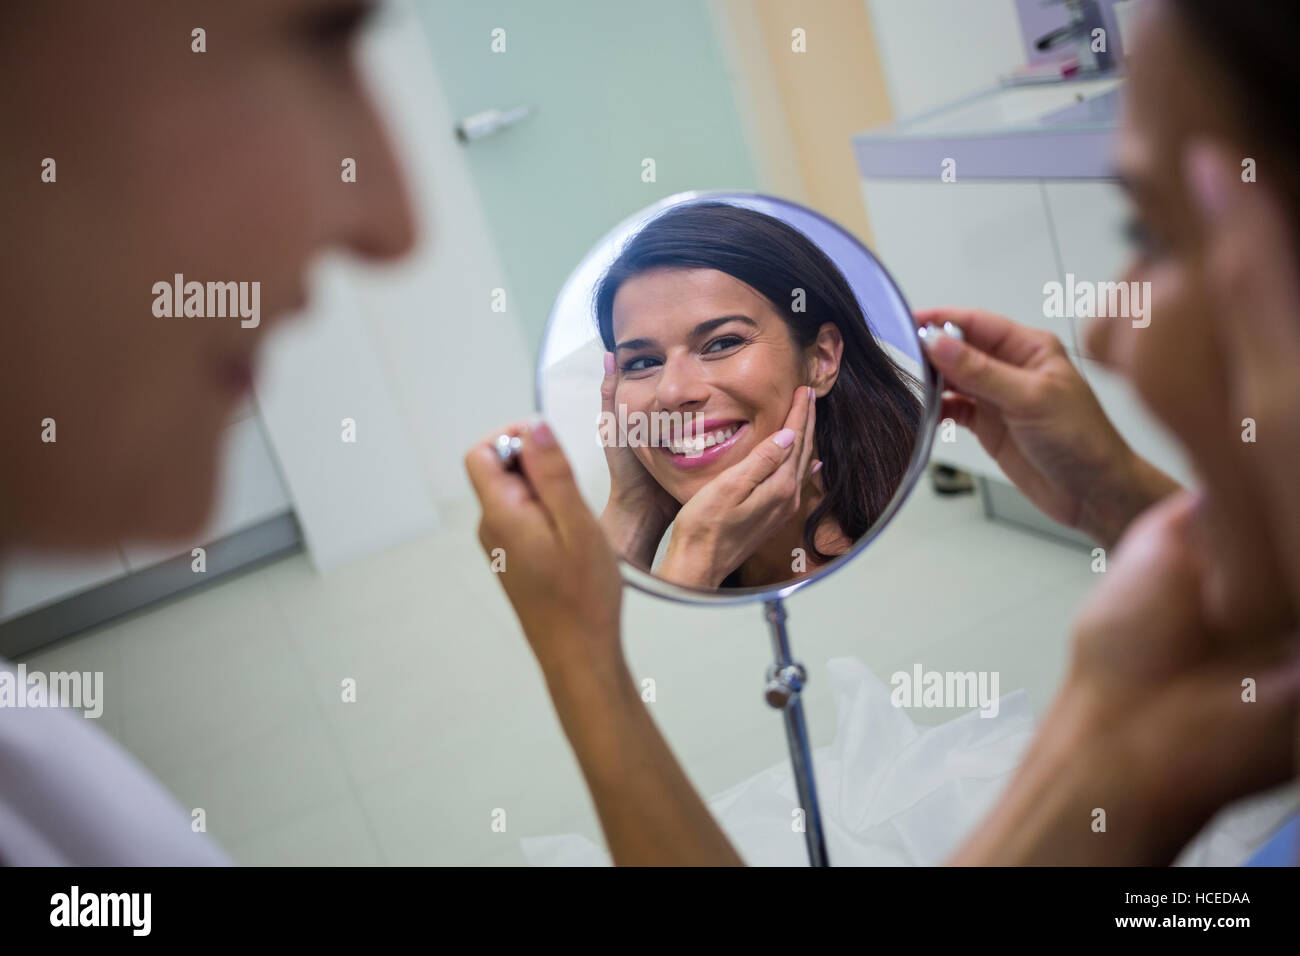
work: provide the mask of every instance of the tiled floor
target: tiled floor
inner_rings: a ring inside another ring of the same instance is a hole
[[[445,512],[442,532],[321,578],[297,555],[44,650],[28,659],[29,667],[105,672],[104,727],[160,777],[187,807],[204,807],[210,832],[238,861],[251,864],[520,864],[519,837],[569,832],[600,836],[595,816],[522,636],[475,539],[476,507],[469,502]],[[883,677],[919,662],[928,670],[999,670],[1002,694],[1023,686],[1040,714],[1064,672],[1070,619],[1093,579],[1088,552],[986,520],[975,497],[938,498],[923,485],[874,545],[849,567],[789,600],[792,643],[813,681],[805,697],[815,747],[829,743],[835,712],[821,676],[828,657],[855,655]],[[759,608],[701,609],[676,606],[630,591],[624,604],[625,640],[635,674],[656,679],[655,715],[691,777],[705,794],[717,793],[786,757],[780,719],[760,698],[769,643]],[[930,724],[954,716],[952,711],[919,711],[913,719]],[[507,832],[493,832],[492,814],[506,810]],[[355,680],[356,702],[343,702],[343,683]]]

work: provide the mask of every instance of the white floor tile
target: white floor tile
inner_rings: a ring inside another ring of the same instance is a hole
[[[301,554],[159,606],[32,657],[49,668],[103,670],[111,691],[104,728],[119,737],[188,805],[206,808],[210,832],[242,863],[522,865],[518,838],[568,832],[599,836],[598,823],[528,647],[476,539],[477,507],[468,501],[444,511],[441,531],[320,578]],[[1002,692],[1026,686],[1037,709],[1049,698],[1065,666],[1069,617],[1092,581],[1087,553],[987,521],[975,497],[936,498],[924,483],[894,522],[857,561],[787,602],[793,649],[811,674],[806,703],[814,745],[830,743],[835,713],[823,674],[827,659],[856,656],[883,677],[918,660],[931,669],[999,669]],[[623,635],[634,675],[655,680],[654,716],[698,788],[716,793],[787,756],[781,719],[761,698],[771,648],[760,606],[698,610],[627,592]],[[356,702],[343,702],[342,681],[355,680]],[[496,809],[506,811],[506,833],[491,829]],[[915,714],[922,723],[952,715]]]

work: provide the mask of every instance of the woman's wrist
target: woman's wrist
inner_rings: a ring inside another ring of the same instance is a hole
[[[626,560],[645,570],[649,570],[663,535],[670,523],[652,509],[626,502],[611,496],[600,516],[599,522],[614,551]]]
[[[1158,769],[1153,764],[1148,729],[1117,721],[1102,696],[1080,681],[1071,680],[1056,700],[1014,778],[996,806],[951,860],[954,865],[1166,865],[1204,823],[1198,812],[1178,810],[1179,802],[1162,799]]]
[[[1080,515],[1079,529],[1104,547],[1112,547],[1135,517],[1155,503],[1180,487],[1175,481],[1125,445],[1116,462],[1116,466],[1111,479],[1099,482],[1095,494],[1084,502]]]
[[[585,764],[588,756],[595,755],[599,764],[599,756],[619,748],[618,729],[643,706],[633,677],[620,649],[615,653],[591,658],[542,661],[542,668],[549,694],[566,735]]]
[[[708,549],[691,546],[679,534],[674,533],[662,562],[656,572],[656,576],[671,583],[689,587],[710,588],[718,588],[726,574],[719,574],[707,559]]]

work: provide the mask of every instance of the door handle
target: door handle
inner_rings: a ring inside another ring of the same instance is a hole
[[[534,112],[533,107],[528,105],[522,105],[514,108],[505,110],[493,108],[475,113],[460,120],[455,125],[456,138],[463,143],[467,143],[493,135],[510,126],[517,124]]]

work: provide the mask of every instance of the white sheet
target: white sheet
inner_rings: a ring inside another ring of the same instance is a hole
[[[852,658],[835,658],[827,663],[828,681],[836,698],[837,724],[833,744],[814,753],[816,780],[822,807],[829,859],[833,865],[935,865],[944,862],[970,828],[982,818],[1009,780],[1033,734],[1033,718],[1023,689],[1002,697],[997,717],[981,717],[977,709],[935,727],[916,726],[906,711],[890,704],[890,688],[861,662]],[[781,762],[713,798],[708,805],[742,857],[750,865],[807,866],[803,834],[792,829],[792,810],[798,805],[789,762]],[[528,862],[541,866],[601,866],[611,862],[604,850],[582,835],[570,834],[521,840]]]

